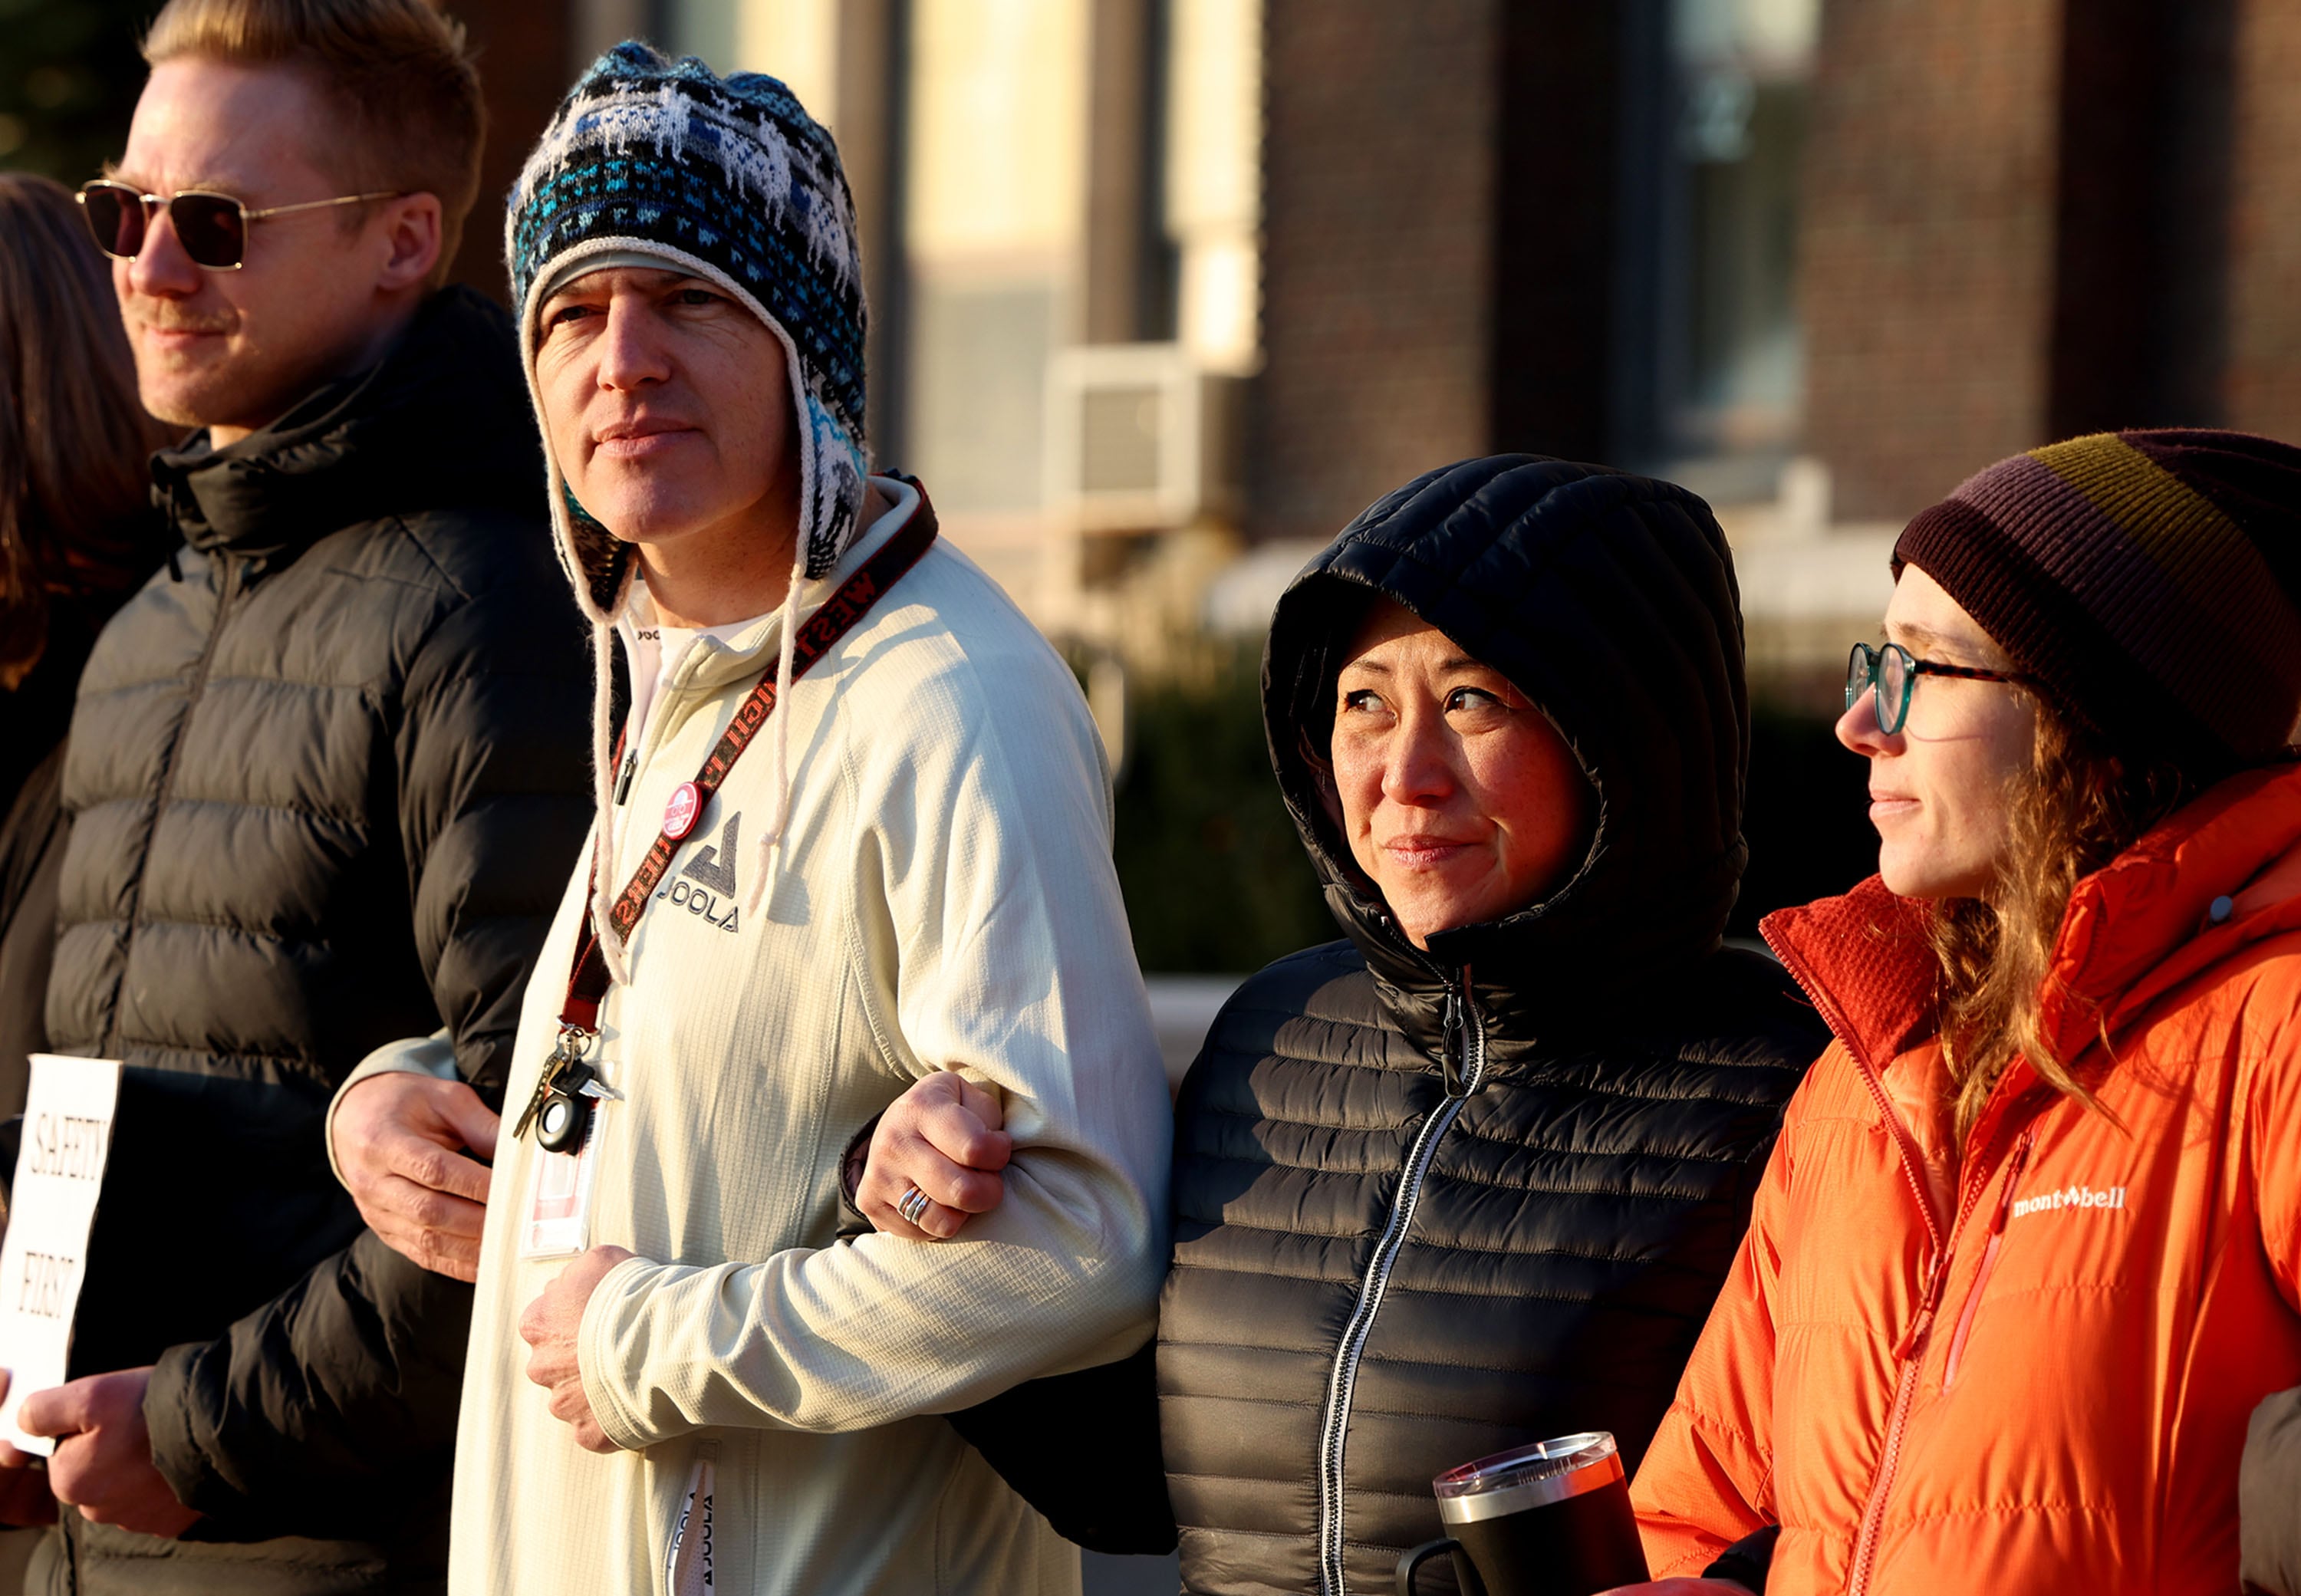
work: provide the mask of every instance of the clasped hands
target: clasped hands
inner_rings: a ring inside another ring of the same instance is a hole
[[[467,1083],[395,1071],[369,1077],[346,1093],[335,1110],[331,1134],[339,1166],[364,1221],[385,1242],[419,1266],[464,1282],[476,1282],[490,1171],[473,1151],[495,1149],[501,1122]],[[518,1331],[532,1349],[525,1373],[548,1392],[548,1411],[573,1427],[578,1445],[599,1453],[619,1450],[605,1435],[583,1391],[575,1342],[585,1307],[598,1283],[615,1264],[636,1255],[618,1247],[595,1247],[570,1262],[522,1315]]]

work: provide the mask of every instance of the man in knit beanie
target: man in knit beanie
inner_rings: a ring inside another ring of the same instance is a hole
[[[916,484],[866,473],[862,303],[852,208],[832,141],[782,84],[622,45],[574,88],[520,178],[506,234],[562,561],[598,648],[596,825],[530,987],[494,1155],[456,1454],[451,1588],[474,1595],[578,1590],[1074,1592],[1078,1556],[941,1418],[1035,1375],[1119,1360],[1146,1341],[1162,1270],[1169,1126],[1165,1082],[1109,856],[1110,803],[1104,755],[1069,670],[991,581],[943,542]],[[1003,1107],[1010,1197],[965,1243],[940,1246],[941,1193],[909,1193],[899,1228],[844,1242],[840,1155],[904,1089],[944,1071],[954,1092]],[[376,1116],[345,1115],[335,1149],[371,1213],[392,1202],[359,1141]],[[619,635],[632,688],[628,714],[611,716],[609,650]]]

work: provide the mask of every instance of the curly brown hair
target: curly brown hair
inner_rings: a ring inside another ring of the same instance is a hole
[[[1932,917],[1932,942],[1942,970],[1940,1036],[1956,1090],[1955,1124],[1961,1141],[1970,1132],[2007,1064],[2023,1056],[2049,1086],[2114,1121],[2071,1059],[2063,1058],[2043,1030],[2040,1018],[2068,904],[2078,882],[2112,861],[2222,773],[2198,773],[2173,762],[2119,756],[2103,739],[2041,699],[2038,703],[2032,761],[2012,779],[2007,857],[1988,898],[1951,899]]]
[[[105,266],[66,189],[46,179],[23,173],[0,173],[0,689],[13,689],[37,664],[47,644],[51,605],[62,597],[117,597],[148,572],[162,557],[158,520],[149,510],[148,456],[164,435],[140,404],[131,355]]]

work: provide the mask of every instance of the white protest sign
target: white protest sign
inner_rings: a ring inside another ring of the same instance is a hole
[[[28,1452],[53,1455],[54,1440],[26,1436],[17,1425],[18,1408],[25,1396],[65,1382],[74,1311],[84,1278],[86,1254],[108,1154],[121,1072],[121,1063],[34,1053],[4,1244],[0,1244],[0,1364],[11,1375],[4,1403],[0,1403],[0,1438]]]

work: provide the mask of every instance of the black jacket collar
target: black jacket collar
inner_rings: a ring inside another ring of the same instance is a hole
[[[222,449],[210,448],[205,430],[154,458],[155,501],[192,547],[250,559],[290,558],[316,539],[347,526],[422,509],[498,507],[535,511],[544,492],[541,463],[509,317],[468,288],[456,287],[432,295],[377,366],[316,390],[272,425]]]

